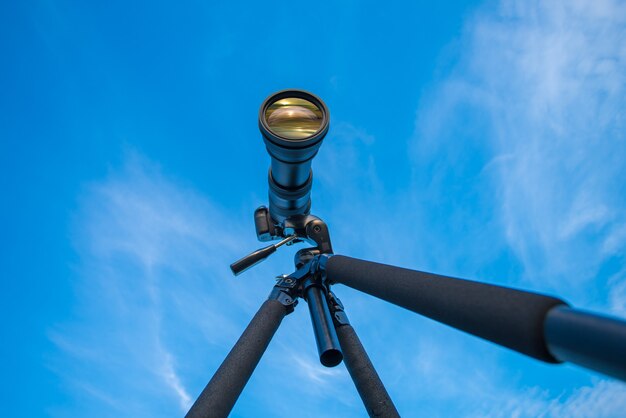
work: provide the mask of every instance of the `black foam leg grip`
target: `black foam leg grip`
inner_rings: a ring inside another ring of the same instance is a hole
[[[348,324],[338,326],[336,329],[344,356],[344,362],[368,413],[370,417],[399,417],[398,412],[371,362],[352,326]]]
[[[250,377],[287,312],[286,307],[276,300],[267,300],[261,307],[214,375],[186,415],[187,418],[216,418],[227,417]]]
[[[544,337],[544,322],[547,312],[555,306],[565,304],[562,300],[548,296],[492,285],[380,264],[343,256],[333,256],[328,261],[326,267],[327,277],[331,282],[340,283],[382,299],[453,327],[546,362],[555,363],[560,362],[548,351]]]

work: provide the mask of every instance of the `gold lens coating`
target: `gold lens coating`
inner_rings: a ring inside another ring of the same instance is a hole
[[[289,140],[303,140],[312,137],[320,130],[323,120],[323,114],[320,108],[313,103],[307,100],[299,98],[285,98],[276,101],[269,106],[265,113],[265,119],[268,126],[272,133]]]

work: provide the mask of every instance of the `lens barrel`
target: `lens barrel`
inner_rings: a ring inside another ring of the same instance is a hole
[[[269,188],[269,211],[273,220],[280,222],[293,216],[309,214],[311,205],[310,194],[312,183],[311,161],[316,154],[328,130],[330,117],[327,107],[317,96],[302,90],[283,90],[268,97],[261,106],[259,116],[259,126],[268,152],[271,158],[271,165],[268,178]]]

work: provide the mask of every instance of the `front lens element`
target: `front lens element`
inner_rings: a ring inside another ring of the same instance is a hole
[[[323,121],[323,115],[321,110],[314,104],[308,100],[297,98],[285,98],[272,103],[267,109],[265,113],[265,119],[270,130],[276,135],[289,140],[302,140],[314,136],[319,130]]]

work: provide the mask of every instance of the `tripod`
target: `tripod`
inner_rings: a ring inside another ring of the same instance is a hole
[[[257,237],[261,241],[280,241],[254,252],[231,265],[233,273],[238,274],[267,258],[281,246],[306,241],[315,247],[298,251],[295,258],[296,271],[279,279],[269,296],[187,414],[189,418],[224,417],[228,415],[284,317],[293,311],[300,297],[307,301],[321,364],[333,368],[343,360],[369,415],[373,417],[398,417],[397,411],[348,319],[342,304],[330,289],[332,284],[343,284],[453,327],[547,363],[571,362],[626,381],[626,322],[574,309],[561,299],[535,293],[371,262],[334,254],[327,225],[319,218],[310,214],[312,178],[311,161],[316,154],[329,127],[329,111],[317,96],[301,90],[285,90],[273,94],[264,101],[259,112],[259,125],[271,162],[268,178],[270,208],[260,207],[253,213]]]
[[[238,273],[261,261],[285,242],[314,241],[318,246],[298,251],[295,258],[296,271],[279,279],[268,297],[187,414],[187,418],[224,417],[228,415],[285,316],[293,311],[300,297],[308,304],[321,364],[333,368],[343,360],[370,417],[395,417],[399,414],[348,319],[342,304],[329,287],[335,283],[343,284],[547,363],[572,362],[626,381],[626,322],[573,309],[560,299],[535,293],[385,265],[333,254],[327,225],[318,218],[310,215],[300,220],[304,227],[296,229],[297,234],[286,238],[277,244],[255,252],[233,264],[231,268]]]

